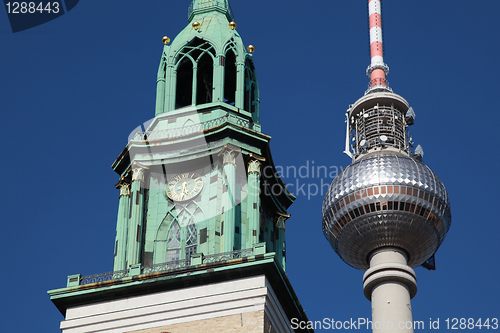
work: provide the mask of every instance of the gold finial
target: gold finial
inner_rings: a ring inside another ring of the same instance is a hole
[[[229,23],[229,26],[232,31],[233,30],[237,27],[237,26],[236,22],[232,21]]]
[[[199,22],[195,21],[194,23],[193,21],[192,27],[196,30],[198,30],[200,28],[201,24]]]
[[[253,45],[249,45],[247,48],[247,51],[251,54],[255,51],[255,47]]]
[[[166,45],[170,42],[170,38],[166,36],[165,35],[162,39],[162,42]]]

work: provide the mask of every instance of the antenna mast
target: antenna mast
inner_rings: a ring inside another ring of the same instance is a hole
[[[370,77],[370,87],[368,93],[374,90],[378,91],[382,90],[391,91],[386,80],[386,77],[389,73],[389,67],[384,63],[383,56],[382,22],[381,5],[381,0],[369,0],[369,17],[370,45],[371,63],[367,69],[367,76]]]

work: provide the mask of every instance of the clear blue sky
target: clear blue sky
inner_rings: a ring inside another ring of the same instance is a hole
[[[45,291],[65,286],[67,274],[88,274],[112,271],[114,236],[119,192],[113,187],[119,178],[109,167],[125,146],[129,132],[154,115],[156,73],[162,50],[161,36],[173,37],[186,26],[189,0],[108,1],[82,0],[71,12],[47,24],[13,35],[5,11],[0,10],[1,71],[0,76],[0,108],[3,143],[0,167],[2,177],[0,245],[3,256],[0,290],[2,297],[2,332],[57,332],[62,318]],[[500,2],[495,0],[419,1],[385,0],[383,6],[385,59],[391,70],[388,79],[393,90],[407,99],[416,112],[416,123],[411,129],[415,143],[424,146],[424,160],[443,181],[451,197],[452,227],[437,255],[437,272],[416,268],[419,291],[412,302],[414,320],[440,319],[442,332],[445,318],[499,318],[500,220],[497,209],[500,196],[498,144],[500,71],[499,60]],[[369,63],[368,27],[366,1],[301,1],[230,1],[244,42],[255,45],[254,59],[260,85],[262,131],[272,136],[271,146],[275,164],[282,167],[323,166],[341,169],[351,162],[342,152],[345,132],[344,114],[347,107],[361,97],[369,83],[364,71]],[[310,320],[370,318],[370,304],[362,295],[362,272],[345,265],[333,251],[321,232],[321,205],[326,186],[315,195],[316,186],[332,182],[330,177],[294,177],[289,173],[286,183],[304,185],[296,201],[289,210],[292,216],[287,223],[287,274]]]

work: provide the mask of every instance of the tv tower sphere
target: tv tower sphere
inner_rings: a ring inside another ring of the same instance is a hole
[[[386,80],[389,70],[383,59],[381,0],[368,0],[369,14],[371,62],[366,72],[370,79],[370,85],[364,96],[359,99],[347,109],[346,118],[347,127],[346,134],[345,153],[353,159],[353,163],[344,170],[333,180],[324,199],[322,210],[323,218],[323,232],[333,248],[344,261],[355,268],[365,270],[370,267],[370,256],[376,250],[383,247],[393,247],[401,249],[407,257],[407,265],[411,267],[419,266],[430,258],[437,250],[443,241],[451,225],[451,216],[449,199],[444,185],[433,171],[421,161],[423,153],[420,146],[415,155],[410,151],[411,144],[407,127],[414,124],[415,113],[406,100],[392,91]]]
[[[444,185],[435,173],[417,157],[410,156],[406,132],[407,125],[414,120],[410,117],[406,116],[410,107],[402,97],[389,91],[369,93],[357,101],[348,111],[349,127],[358,129],[349,135],[355,139],[354,154],[354,161],[333,180],[323,201],[323,232],[333,248],[344,261],[353,267],[364,270],[369,269],[369,258],[371,253],[380,247],[391,246],[403,249],[408,257],[408,266],[413,267],[419,266],[434,254],[443,241],[451,224],[451,217],[449,199]]]

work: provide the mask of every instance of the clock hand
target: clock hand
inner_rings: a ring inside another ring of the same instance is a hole
[[[186,193],[185,194],[189,193],[188,189],[187,188],[187,183],[185,182],[183,182],[182,187],[182,193]]]

